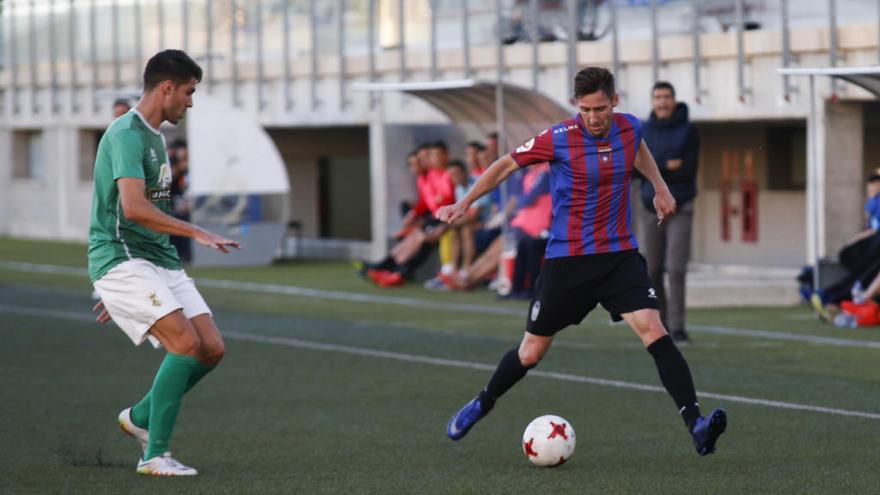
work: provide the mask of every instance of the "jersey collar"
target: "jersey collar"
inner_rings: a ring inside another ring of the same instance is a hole
[[[147,120],[136,108],[132,108],[130,111],[136,114],[142,121],[147,128],[152,132],[157,135],[161,136],[161,132],[157,129],[152,126]]]
[[[582,118],[582,117],[579,111],[575,116],[576,121],[583,135],[592,142],[610,142],[617,131],[617,117],[618,113],[614,112],[609,130],[608,136],[604,137],[598,137],[591,134]]]

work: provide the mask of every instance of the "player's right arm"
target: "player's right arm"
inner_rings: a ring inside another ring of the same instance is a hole
[[[144,179],[129,177],[120,177],[116,182],[120,197],[123,213],[126,219],[137,223],[152,231],[172,235],[192,238],[203,245],[214,248],[226,253],[229,246],[239,248],[239,243],[210,232],[195,225],[172,217],[164,213],[151,203],[144,195],[145,183]]]
[[[512,158],[510,154],[506,154],[494,162],[481,176],[462,200],[455,204],[444,206],[438,209],[436,216],[441,221],[451,224],[463,217],[467,212],[471,205],[481,197],[495,188],[515,171],[519,169],[520,165]]]

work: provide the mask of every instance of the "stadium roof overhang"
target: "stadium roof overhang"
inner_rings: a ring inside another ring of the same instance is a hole
[[[389,83],[380,82],[351,84],[354,90],[381,92],[403,92],[419,98],[433,106],[448,117],[452,123],[482,135],[500,128],[498,124],[502,114],[505,123],[504,131],[508,145],[525,141],[552,124],[571,117],[573,110],[567,109],[555,101],[534,90],[507,83],[501,83],[503,105],[499,109],[496,104],[497,83],[470,79],[463,80]]]
[[[869,67],[837,67],[815,68],[782,68],[778,70],[780,75],[791,76],[827,76],[841,79],[856,85],[870,92],[880,99],[880,66],[871,66]]]

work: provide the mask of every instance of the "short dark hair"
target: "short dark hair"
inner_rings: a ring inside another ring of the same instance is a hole
[[[441,149],[445,152],[448,152],[448,147],[445,141],[440,140],[435,142],[430,145],[431,148],[437,148]]]
[[[673,98],[675,97],[675,90],[672,84],[666,81],[656,81],[652,88],[651,94],[653,95],[654,91],[661,89],[667,89],[671,91]]]
[[[608,70],[600,67],[587,67],[582,69],[575,75],[574,82],[574,95],[576,99],[586,95],[594,93],[600,90],[611,100],[615,93],[614,75]]]
[[[162,81],[171,80],[177,85],[185,83],[194,78],[200,82],[202,78],[202,68],[182,50],[168,49],[159,52],[149,59],[144,70],[143,78],[144,82],[144,90],[147,91],[152,89],[159,85]]]
[[[449,168],[456,167],[461,169],[461,170],[466,172],[466,167],[464,163],[460,160],[456,159],[451,161],[450,161],[447,166]]]
[[[130,109],[131,108],[131,104],[128,99],[124,98],[118,98],[113,102],[113,106],[125,106]]]
[[[880,168],[877,168],[872,171],[872,173],[868,178],[866,182],[871,183],[876,181],[880,181]]]
[[[471,147],[477,149],[478,151],[482,151],[486,148],[484,144],[478,141],[471,141],[466,144],[466,147]]]
[[[494,139],[496,139],[497,140],[499,136],[498,132],[494,131],[487,133],[487,138]]]

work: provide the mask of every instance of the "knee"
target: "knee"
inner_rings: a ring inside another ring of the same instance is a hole
[[[176,344],[177,344],[176,352],[180,354],[191,356],[199,356],[202,345],[201,340],[195,331],[193,331],[184,333]]]
[[[218,365],[225,355],[225,343],[221,340],[209,343],[203,342],[201,353],[201,361],[205,364],[213,367]]]
[[[645,334],[649,340],[655,340],[667,335],[667,331],[665,327],[662,322],[657,319],[648,322],[645,326]]]
[[[524,367],[529,368],[535,367],[543,357],[545,353],[545,349],[539,348],[535,346],[523,346],[518,350],[518,355],[520,362]]]

